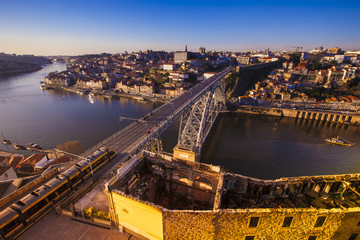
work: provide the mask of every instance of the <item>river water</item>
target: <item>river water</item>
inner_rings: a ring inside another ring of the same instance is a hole
[[[40,83],[49,72],[56,71],[61,71],[66,69],[66,65],[61,63],[54,63],[46,66],[41,70],[36,72],[7,78],[0,79],[0,132],[7,138],[14,142],[24,145],[30,142],[35,142],[45,149],[54,148],[59,144],[75,140],[79,141],[84,149],[86,149],[94,145],[130,123],[132,122],[128,120],[123,120],[119,121],[119,117],[139,118],[162,104],[134,100],[129,98],[115,99],[111,100],[98,96],[91,98],[87,95],[80,95],[75,93],[59,90],[40,90]],[[0,144],[0,150],[14,151],[13,147]],[[24,151],[16,151],[20,153],[27,153]]]
[[[220,113],[202,149],[201,162],[222,166],[226,170],[244,175],[268,179],[290,176],[297,176],[327,174],[335,174],[359,172],[360,168],[360,127],[329,124],[317,121],[299,120],[289,118],[263,117],[233,113]],[[128,120],[119,121],[119,117],[139,118],[162,104],[134,100],[129,98],[125,98],[109,100],[101,97],[88,98],[89,96],[58,90],[40,90],[40,83],[50,71],[61,71],[66,68],[65,64],[55,63],[45,66],[41,71],[0,79],[0,132],[7,138],[17,143],[25,145],[30,142],[35,142],[44,148],[54,148],[59,144],[69,141],[78,140],[85,150],[132,122]],[[162,138],[165,151],[171,152],[177,141],[178,131],[178,121],[166,131]],[[357,144],[352,147],[335,146],[325,143],[324,138],[339,135]],[[27,152],[14,150],[12,146],[7,146],[0,144],[0,150],[30,154]]]

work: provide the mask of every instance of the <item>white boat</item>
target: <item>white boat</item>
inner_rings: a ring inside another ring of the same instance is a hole
[[[42,149],[38,144],[34,143],[28,143],[28,146],[29,150],[41,150]]]

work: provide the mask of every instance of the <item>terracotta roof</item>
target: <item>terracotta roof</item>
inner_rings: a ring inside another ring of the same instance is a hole
[[[0,164],[4,161],[6,161],[8,164],[8,157],[0,156]]]
[[[19,157],[15,156],[17,157],[11,157],[9,160],[9,165],[14,168],[15,168],[24,157]]]
[[[4,167],[0,167],[0,176],[4,173],[11,168],[11,166],[8,166]]]
[[[20,165],[24,164],[28,164],[34,166],[34,165],[45,157],[46,157],[46,154],[32,154],[32,155],[28,157],[23,159],[19,164]]]

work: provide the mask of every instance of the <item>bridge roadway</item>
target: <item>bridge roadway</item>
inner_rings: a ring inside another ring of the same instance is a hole
[[[192,104],[216,82],[226,76],[234,67],[228,67],[228,68],[208,79],[196,85],[188,91],[169,102],[159,107],[142,118],[134,122],[83,153],[82,156],[86,156],[97,149],[103,147],[105,147],[116,152],[117,156],[115,160],[107,169],[112,168],[121,163],[127,158],[136,152],[136,150],[150,143],[150,139],[155,138],[160,134],[184,112],[184,110]]]

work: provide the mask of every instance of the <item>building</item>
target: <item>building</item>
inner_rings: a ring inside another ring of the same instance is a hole
[[[343,80],[345,76],[346,71],[342,69],[339,69],[334,67],[328,70],[327,80],[329,84],[336,86],[340,86],[343,82]]]
[[[328,53],[333,54],[338,54],[342,52],[340,48],[336,47],[332,47],[334,48],[329,48],[327,51]]]
[[[18,178],[17,177],[17,176],[16,172],[15,172],[13,167],[9,165],[8,160],[6,157],[0,157],[0,182],[9,180]]]
[[[217,74],[216,72],[205,72],[203,75],[203,80],[209,79],[211,77]]]
[[[190,59],[190,53],[186,51],[179,51],[174,53],[174,62],[175,64],[179,64],[184,62]]]
[[[18,169],[22,171],[31,172],[35,171],[36,167],[36,164],[39,162],[48,160],[47,154],[37,153],[35,153],[28,157],[22,159],[18,164],[16,167],[16,169]]]
[[[176,66],[175,64],[167,63],[162,65],[163,70],[170,71],[171,71],[175,70]]]
[[[205,47],[200,47],[199,50],[200,55],[201,54],[205,54],[206,52],[206,51]]]
[[[239,64],[246,64],[246,65],[250,64],[250,57],[246,56],[238,56],[236,59]]]
[[[121,231],[135,233],[148,239],[284,239],[301,240],[305,239],[328,240],[356,239],[360,232],[360,221],[359,174],[280,178],[275,180],[266,180],[253,178],[221,171],[219,167],[194,162],[182,161],[177,161],[166,155],[143,152],[141,156],[132,159],[118,171],[118,174],[105,185],[112,221]]]
[[[182,63],[190,59],[190,54],[191,56],[190,52],[187,51],[187,46],[185,46],[185,51],[178,51],[174,53],[174,63],[177,64]]]

